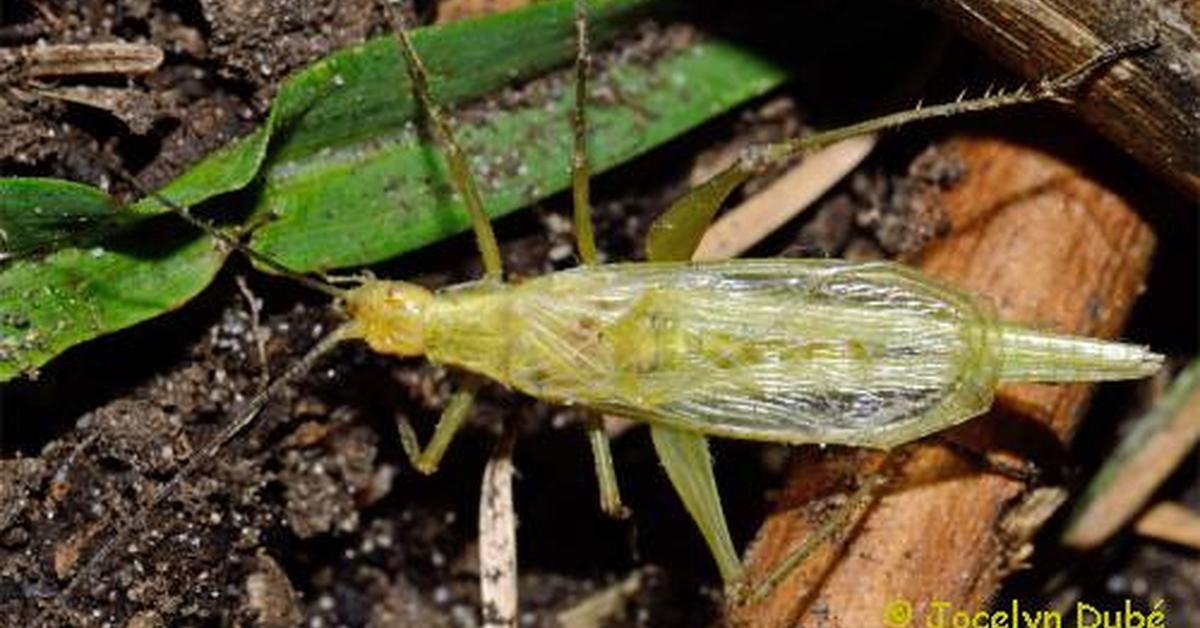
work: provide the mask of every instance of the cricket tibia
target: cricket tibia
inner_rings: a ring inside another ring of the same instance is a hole
[[[1135,379],[1145,377],[1159,371],[1164,356],[1152,352],[1144,346],[1087,338],[1054,334],[1015,326],[1002,326],[1000,347],[1001,363],[999,378],[1003,381],[1065,382]]]

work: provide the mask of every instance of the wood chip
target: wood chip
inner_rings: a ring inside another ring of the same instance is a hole
[[[157,118],[158,108],[151,94],[128,88],[101,87],[91,86],[72,86],[68,87],[40,88],[33,91],[37,96],[79,104],[107,111],[120,120],[135,134],[143,135],[149,132]]]

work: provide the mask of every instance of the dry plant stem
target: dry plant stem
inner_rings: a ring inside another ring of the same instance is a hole
[[[1154,241],[1152,233],[1121,198],[1059,160],[1038,151],[989,138],[959,138],[947,143],[969,165],[966,179],[942,197],[952,223],[952,235],[928,248],[917,262],[927,272],[971,290],[991,296],[1002,318],[1055,330],[1110,338],[1118,334],[1146,275]],[[1027,495],[1024,484],[998,475],[982,473],[937,444],[918,444],[906,450],[907,457],[880,503],[857,521],[847,547],[830,546],[813,556],[762,602],[731,611],[743,624],[757,626],[815,625],[845,627],[879,625],[887,602],[900,597],[913,603],[919,622],[931,600],[943,600],[962,609],[985,605],[1036,528],[1037,521],[1002,534],[1009,513]],[[1026,384],[1002,386],[993,411],[946,434],[982,452],[995,447],[1002,437],[1028,429],[1066,440],[1073,431],[1091,389],[1082,385],[1053,386]],[[837,471],[825,464],[796,466],[780,510],[769,518],[749,552],[748,571],[751,582],[765,573],[820,525],[820,518],[797,506],[813,495],[810,481],[826,479]],[[860,454],[876,465],[883,454]]]
[[[925,4],[962,27],[961,31],[981,45],[993,56],[1030,81],[1068,69],[1105,46],[1157,34],[1160,44],[1155,51],[1132,59],[1117,70],[1100,77],[1077,105],[1081,116],[1109,138],[1193,198],[1200,195],[1200,47],[1199,27],[1193,17],[1190,22],[1176,3],[1135,0],[926,0]]]
[[[238,289],[247,304],[247,308],[251,319],[251,333],[255,341],[256,355],[260,364],[261,380],[260,388],[264,388],[270,384],[270,367],[267,356],[266,345],[266,333],[261,324],[261,309],[262,303],[251,290],[244,276],[239,275],[234,279]]]
[[[514,472],[512,457],[517,432],[511,424],[506,422],[505,428],[484,470],[479,510],[481,589],[483,625],[488,628],[508,628],[516,625],[518,610],[518,599],[516,551],[516,521],[513,504],[512,483]]]
[[[1200,514],[1181,504],[1174,502],[1162,502],[1150,508],[1135,524],[1135,530],[1140,535],[1189,547],[1200,552]]]

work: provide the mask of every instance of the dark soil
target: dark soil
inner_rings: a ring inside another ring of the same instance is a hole
[[[320,297],[234,262],[205,294],[174,314],[73,350],[44,369],[38,379],[5,385],[0,421],[0,626],[30,626],[40,610],[47,625],[473,626],[478,624],[477,506],[482,468],[504,420],[521,430],[516,451],[522,626],[558,625],[558,614],[607,587],[620,592],[604,625],[697,626],[719,621],[720,584],[699,536],[661,473],[645,430],[632,430],[615,440],[616,464],[632,519],[614,522],[599,513],[590,457],[577,413],[491,386],[439,472],[427,478],[412,471],[399,448],[394,418],[399,412],[429,427],[461,375],[420,362],[383,358],[358,345],[344,345],[274,397],[251,428],[95,566],[68,600],[60,593],[114,533],[103,524],[128,517],[186,463],[244,401],[300,357],[336,320]],[[31,96],[16,72],[0,78],[0,174],[54,176],[108,185],[113,179],[105,164],[120,163],[152,187],[167,181],[194,161],[261,122],[280,77],[312,60],[385,29],[377,2],[138,0],[115,3],[75,1],[6,4],[0,18],[0,46],[120,40],[154,43],[167,54],[163,67],[144,77],[62,77],[64,83],[100,84],[129,90],[126,109],[103,111]],[[832,2],[811,7],[825,33],[782,55],[807,79],[596,181],[600,244],[612,259],[634,257],[650,220],[686,183],[690,166],[740,144],[797,133],[805,111],[829,121],[904,101],[919,83],[953,92],[1000,75],[928,18],[903,7],[887,7],[890,27],[870,27]],[[939,209],[924,204],[922,190],[954,180],[954,159],[922,153],[942,125],[891,142],[806,216],[763,245],[759,253],[880,257],[914,250],[943,228]],[[1196,215],[1179,212],[1151,220],[1192,220],[1191,230],[1163,229],[1161,260],[1130,335],[1177,356],[1195,356],[1196,276],[1186,268]],[[1162,582],[1182,625],[1200,625],[1198,558],[1181,550],[1127,538],[1088,576],[1070,581],[1081,595],[1120,597],[1139,582]],[[784,449],[723,442],[716,452],[726,506],[739,546],[754,533],[782,467]],[[497,224],[511,275],[530,276],[574,264],[566,198]],[[462,236],[373,270],[436,287],[478,276],[472,239]],[[751,20],[729,33],[775,54],[799,36]],[[1052,564],[1024,578],[1013,595],[1052,598]],[[1200,473],[1183,468],[1165,495],[1200,504]],[[1137,388],[1126,385],[1104,397],[1109,421],[1126,419]],[[962,53],[936,73],[925,71],[929,42]],[[1083,435],[1088,452],[1112,446],[1111,421]],[[1080,463],[1094,467],[1101,457],[1088,453]]]

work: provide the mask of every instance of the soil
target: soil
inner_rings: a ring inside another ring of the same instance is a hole
[[[425,478],[412,471],[399,448],[394,418],[399,412],[429,427],[461,375],[420,362],[389,359],[349,343],[274,395],[251,430],[231,444],[211,467],[182,481],[178,493],[100,561],[68,600],[59,595],[113,533],[102,524],[130,516],[228,420],[230,412],[294,362],[336,321],[323,299],[234,261],[203,295],[176,313],[70,351],[43,370],[39,378],[5,385],[0,421],[0,626],[28,626],[47,607],[46,625],[476,626],[478,621],[477,515],[481,470],[504,420],[521,430],[516,451],[522,626],[559,625],[559,614],[604,590],[615,592],[611,609],[594,625],[695,626],[720,622],[720,582],[699,538],[662,474],[644,430],[630,430],[614,442],[617,469],[632,519],[617,522],[601,515],[579,414],[491,386],[437,475]],[[100,110],[30,95],[17,72],[0,79],[0,174],[62,177],[120,189],[104,164],[119,163],[153,187],[169,180],[199,158],[261,123],[280,78],[299,66],[386,29],[376,0],[342,2],[278,1],[137,0],[118,2],[13,2],[0,17],[0,47],[121,40],[153,44],[167,55],[160,69],[140,77],[61,77],[62,84],[95,84],[129,91],[123,108]],[[959,51],[967,49],[927,18],[898,5],[891,29],[881,33],[849,16],[829,20],[832,3],[816,4],[831,32],[782,57],[810,79],[750,105],[595,182],[598,234],[609,259],[634,258],[651,218],[688,182],[690,168],[744,143],[794,134],[810,114],[829,120],[905,98],[913,81],[951,90],[998,74],[970,51],[931,78],[914,79],[930,39]],[[876,258],[913,251],[943,228],[943,219],[921,191],[954,182],[955,163],[924,150],[946,126],[936,126],[888,144],[809,213],[755,252]],[[1079,577],[1068,586],[1115,597],[1139,582],[1169,582],[1171,599],[1200,601],[1197,558],[1177,549],[1130,538],[1099,562],[1105,578]],[[718,476],[739,547],[752,535],[783,468],[787,449],[724,442],[717,448]],[[530,276],[573,265],[565,197],[497,224],[511,276]],[[1129,333],[1177,356],[1195,356],[1197,339],[1174,301],[1153,295],[1189,290],[1195,304],[1195,276],[1182,269],[1152,277],[1148,302]],[[432,287],[467,280],[479,272],[471,239],[462,236],[374,269],[379,276],[402,276]],[[1200,504],[1200,473],[1182,469],[1164,495]],[[1052,564],[1023,578],[1015,594],[1051,599]],[[1116,389],[1105,413],[1114,421],[1128,418],[1137,387]],[[1163,258],[1186,264],[1187,236],[1163,235]],[[791,35],[767,32],[749,40],[773,55]],[[1200,608],[1182,603],[1177,625],[1200,625]],[[909,71],[863,64],[882,51]],[[1083,436],[1087,446],[1112,442],[1111,426]],[[843,58],[811,53],[833,42]],[[1101,458],[1091,453],[1080,460],[1094,468]]]

